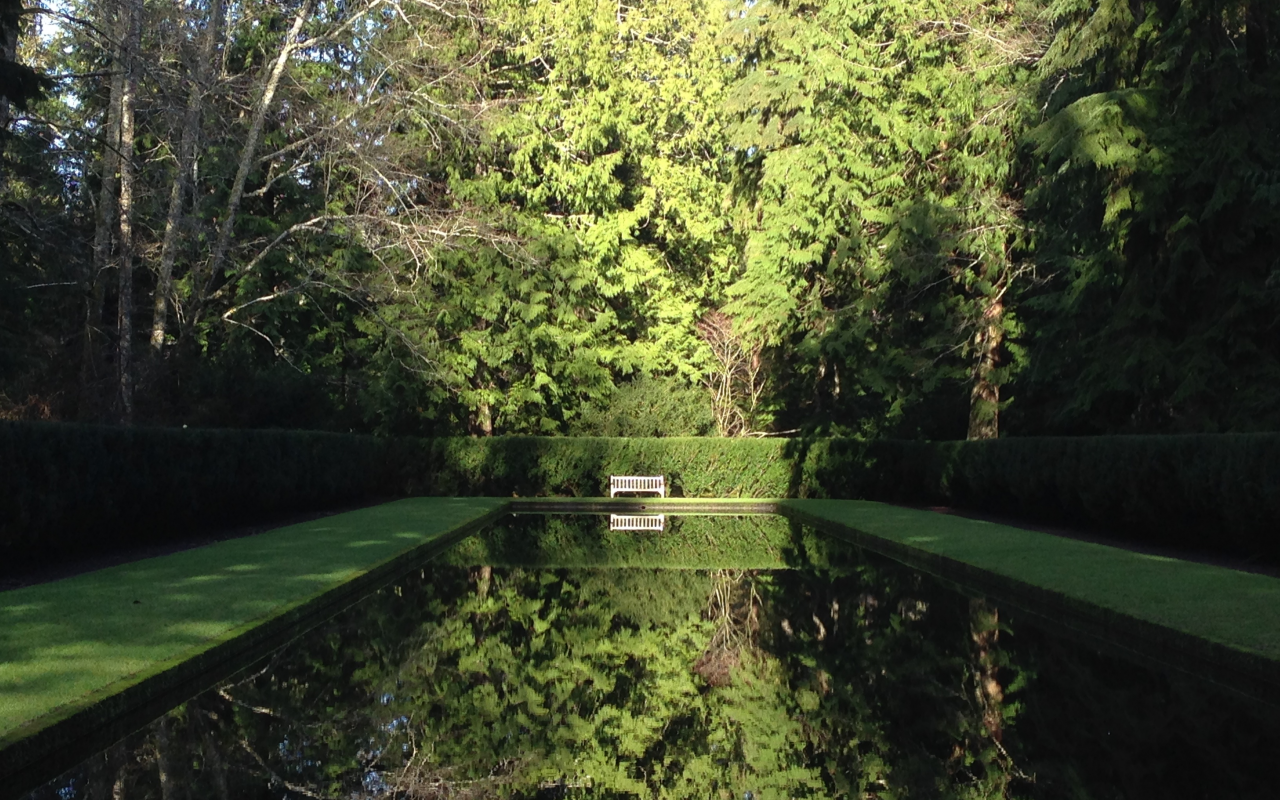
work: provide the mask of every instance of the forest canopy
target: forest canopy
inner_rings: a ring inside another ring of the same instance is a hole
[[[798,432],[941,439],[1005,435],[1277,430],[1280,413],[1280,5],[1259,0],[634,0],[629,4],[581,0],[3,0],[0,4],[0,417],[242,427],[298,427],[405,434],[772,435]]]

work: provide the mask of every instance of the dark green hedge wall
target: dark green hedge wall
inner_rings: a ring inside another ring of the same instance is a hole
[[[249,522],[274,514],[334,507],[386,492],[385,444],[371,437],[292,431],[196,430],[0,422],[0,565],[13,569],[32,558],[78,554],[184,537],[195,531],[221,525]]]
[[[867,447],[868,461],[877,464],[871,475],[845,483],[834,471],[820,472],[817,481],[833,496],[847,496],[854,492],[889,501],[942,504],[1106,531],[1121,538],[1249,555],[1280,563],[1280,433],[1161,436],[1033,437],[971,442],[918,443],[884,442]]]
[[[860,441],[844,439],[621,439],[502,437],[489,439],[444,439],[395,442],[392,462],[404,471],[398,483],[420,494],[554,495],[598,496],[606,493],[609,474],[665,474],[676,495],[695,497],[822,497],[870,499],[921,505],[944,505],[1099,530],[1132,540],[1249,555],[1280,563],[1280,433],[1216,435],[1024,438],[971,442]]]
[[[595,496],[606,494],[609,474],[665,474],[674,494],[691,497],[825,497],[873,499],[921,505],[939,504],[1108,531],[1123,538],[1251,555],[1280,563],[1280,434],[1268,434],[1000,439],[986,442],[862,442],[844,439],[636,439],[521,437],[380,440],[368,437],[293,431],[136,429],[54,424],[0,423],[0,563],[30,554],[101,548],[184,535],[190,529],[255,520],[270,514],[327,507],[374,498],[410,495]]]

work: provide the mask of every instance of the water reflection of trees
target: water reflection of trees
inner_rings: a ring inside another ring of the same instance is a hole
[[[920,574],[856,557],[847,566],[823,571],[592,569],[531,570],[441,565],[355,608],[228,686],[205,694],[43,790],[42,797],[89,798],[440,798],[614,796],[730,798],[848,797],[852,798],[1137,797],[1116,787],[1176,786],[1135,764],[1123,781],[1114,772],[1126,756],[1145,756],[1163,735],[1135,715],[1123,741],[1107,742],[1113,754],[1098,760],[1089,726],[1113,699],[1134,713],[1142,711],[1136,679],[1118,682],[1078,649],[1030,635],[1031,649],[1010,643],[1010,630],[995,606],[951,593]],[[1054,677],[1056,696],[1045,696],[1027,666]],[[1247,781],[1224,770],[1216,780],[1242,789],[1231,796],[1249,796]],[[1071,718],[1084,696],[1093,704],[1083,727]],[[1176,709],[1157,718],[1163,730],[1183,719]]]

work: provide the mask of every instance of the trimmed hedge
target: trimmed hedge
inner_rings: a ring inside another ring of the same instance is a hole
[[[1250,555],[1280,563],[1280,434],[1032,438],[940,443],[835,439],[788,439],[507,437],[382,440],[360,436],[290,431],[119,428],[41,423],[0,423],[0,564],[24,554],[103,549],[124,543],[172,538],[173,532],[259,519],[270,514],[321,508],[367,499],[413,495],[603,496],[611,474],[665,474],[674,495],[692,497],[819,497],[869,499],[923,505],[937,504],[1107,531],[1122,538]]]
[[[1280,433],[1157,436],[1035,437],[969,442],[878,442],[866,448],[867,463],[875,463],[874,475],[843,483],[832,470],[820,471],[816,480],[834,496],[862,496],[889,501],[945,505],[1107,531],[1121,538],[1252,556],[1280,563]]]
[[[919,505],[942,505],[1106,531],[1121,538],[1258,557],[1280,563],[1280,433],[1206,435],[1087,437],[1032,437],[970,442],[859,441],[846,439],[628,439],[509,437],[401,441],[394,443],[391,461],[404,471],[399,483],[420,494],[552,495],[597,496],[606,494],[609,474],[665,474],[674,495],[694,497],[818,497],[878,500]]]
[[[180,539],[200,529],[257,520],[276,514],[333,507],[386,493],[385,444],[375,438],[312,432],[260,430],[253,431],[134,428],[47,423],[3,423],[0,429],[0,568],[16,568],[29,559],[108,550],[125,545]]]
[[[390,459],[401,472],[400,483],[412,494],[450,495],[607,497],[610,475],[665,475],[676,496],[699,497],[787,497],[795,465],[785,451],[784,440],[695,438],[494,437],[400,440],[393,443]]]

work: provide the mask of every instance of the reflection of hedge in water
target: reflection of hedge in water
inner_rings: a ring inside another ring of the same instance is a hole
[[[442,557],[447,563],[465,565],[584,566],[765,569],[826,565],[831,550],[846,552],[850,547],[775,516],[667,516],[666,529],[660,532],[608,531],[608,517],[522,515],[499,522],[496,526],[455,546]]]

